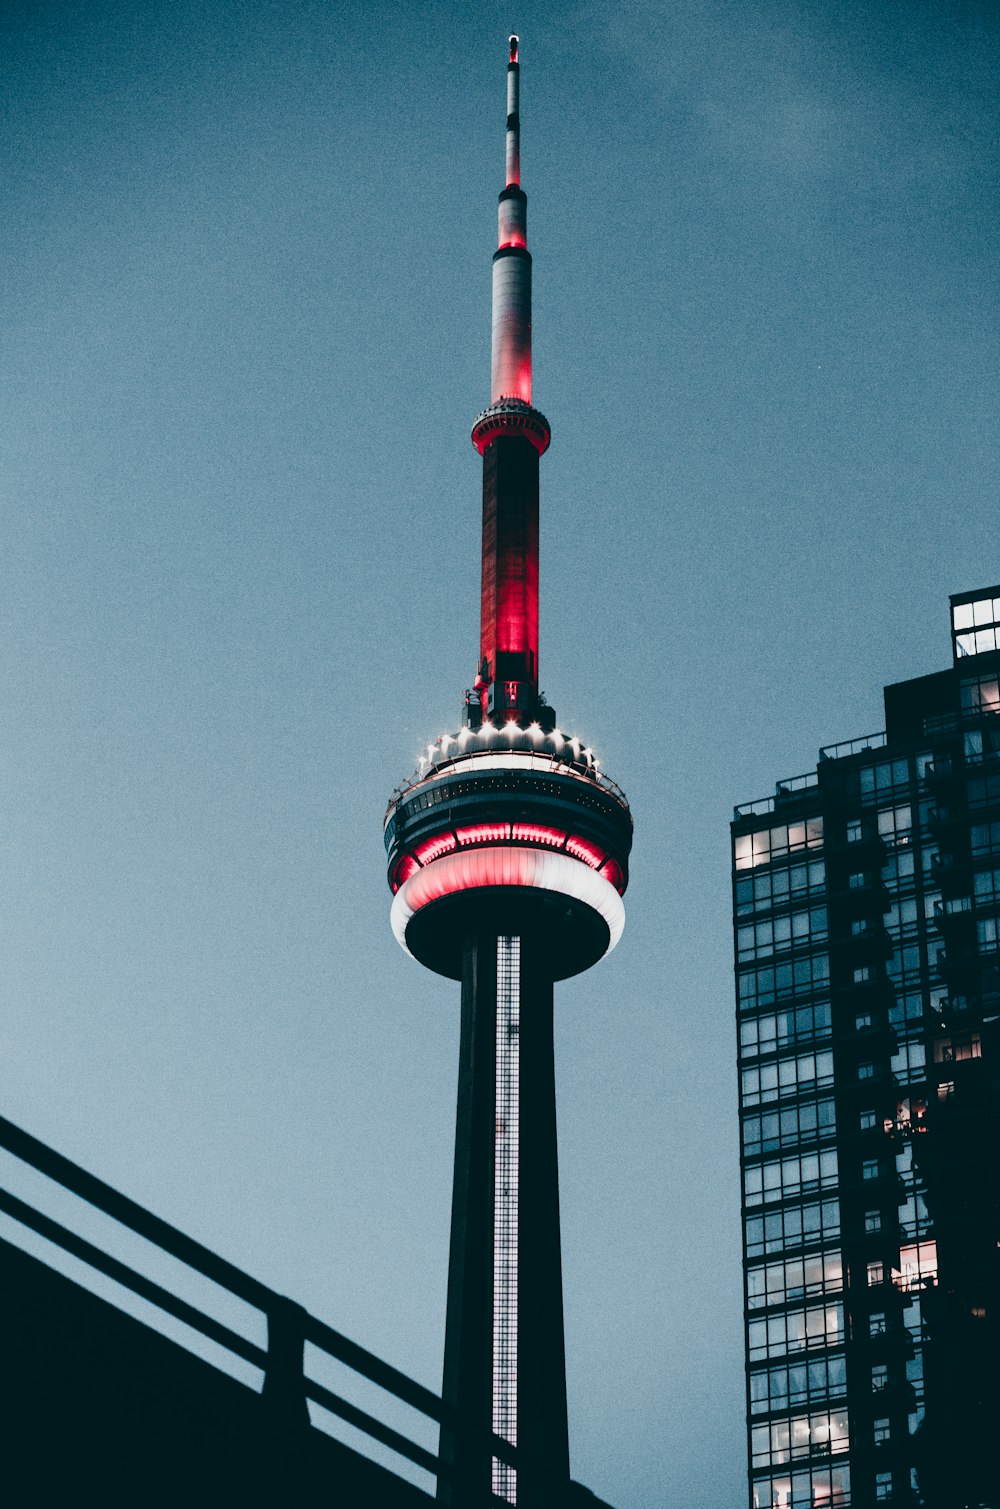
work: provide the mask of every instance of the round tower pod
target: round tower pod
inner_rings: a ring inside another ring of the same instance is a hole
[[[624,793],[600,771],[591,752],[558,731],[547,735],[511,722],[498,729],[492,726],[442,739],[413,779],[395,792],[384,822],[389,882],[394,894],[391,922],[399,943],[429,969],[458,980],[462,974],[463,940],[488,923],[500,931],[538,940],[551,979],[565,979],[592,966],[618,943],[625,922],[621,897],[627,885],[633,823]]]

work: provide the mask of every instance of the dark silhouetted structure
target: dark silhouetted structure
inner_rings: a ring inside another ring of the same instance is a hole
[[[953,667],[885,689],[886,732],[822,750],[815,773],[777,783],[775,796],[737,808],[732,829],[740,1058],[751,1504],[757,1509],[846,1505],[975,1509],[1000,1503],[996,1436],[1000,1237],[1000,586],[951,597]]]
[[[384,824],[394,931],[402,946],[429,969],[461,982],[461,1049],[444,1375],[445,1403],[468,1412],[479,1433],[442,1432],[441,1455],[451,1472],[439,1482],[439,1498],[452,1503],[489,1491],[527,1508],[561,1502],[569,1484],[553,1051],[553,983],[589,968],[615,945],[622,931],[632,824],[624,794],[602,774],[592,751],[562,732],[538,688],[538,464],[551,439],[547,420],[532,407],[531,259],[527,249],[526,197],[520,185],[518,38],[511,37],[507,75],[506,177],[499,201],[499,244],[493,260],[492,380],[490,405],[474,423],[472,439],[483,460],[481,641],[477,675],[465,698],[462,727],[431,745],[415,776],[394,792]],[[519,1446],[518,1470],[484,1447],[490,1431]]]
[[[349,1509],[415,1509],[434,1502],[428,1492],[392,1471],[402,1462],[430,1483],[449,1477],[449,1467],[414,1437],[444,1423],[459,1440],[470,1425],[428,1390],[0,1117],[0,1142],[7,1178],[31,1185],[34,1202],[0,1188],[0,1211],[26,1241],[41,1244],[48,1262],[0,1239],[0,1360],[4,1405],[4,1502],[13,1505],[221,1505],[277,1506],[335,1503]],[[566,1509],[601,1509],[599,1502],[580,1485],[570,1485]],[[516,1469],[520,1455],[504,1441],[490,1436],[483,1446]],[[488,1492],[455,1497],[468,1509],[503,1503]],[[359,1449],[351,1449],[329,1432],[351,1428]],[[70,1261],[73,1279],[48,1265]],[[391,1457],[392,1469],[371,1459],[372,1451]]]

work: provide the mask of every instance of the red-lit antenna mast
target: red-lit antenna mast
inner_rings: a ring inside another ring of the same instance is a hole
[[[536,719],[553,728],[554,714],[539,707],[538,680],[538,460],[550,443],[550,428],[543,415],[532,407],[531,292],[532,261],[527,246],[527,197],[520,185],[520,141],[518,37],[511,35],[507,79],[507,111],[505,141],[505,184],[498,198],[498,248],[493,258],[492,285],[491,403],[473,424],[472,441],[484,460],[480,663],[466,721],[474,728],[484,716],[523,724]]]

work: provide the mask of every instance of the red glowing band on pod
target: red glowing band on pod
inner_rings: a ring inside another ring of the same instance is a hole
[[[458,827],[424,841],[397,861],[391,883],[394,893],[420,868],[426,868],[455,851],[481,845],[505,845],[509,843],[563,851],[589,868],[601,872],[620,895],[625,887],[623,868],[615,859],[597,845],[581,836],[546,825],[526,823],[492,822]]]
[[[413,852],[413,856],[420,865],[426,865],[431,863],[436,859],[456,848],[457,842],[455,835],[451,831],[429,839],[418,845]]]

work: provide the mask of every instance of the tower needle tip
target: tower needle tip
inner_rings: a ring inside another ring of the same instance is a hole
[[[509,40],[509,61],[512,63],[518,63],[518,55],[519,39],[516,34],[511,34]]]

